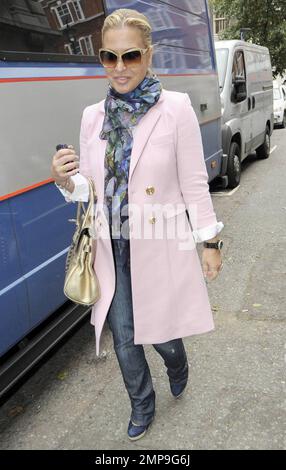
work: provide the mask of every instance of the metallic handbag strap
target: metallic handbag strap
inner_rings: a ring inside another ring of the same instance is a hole
[[[76,222],[78,226],[81,225],[83,229],[86,225],[87,226],[89,227],[94,219],[94,202],[96,194],[95,186],[93,181],[91,177],[87,177],[87,178],[89,185],[89,200],[88,205],[86,209],[82,201],[78,201],[77,214],[77,219],[76,217],[77,222]],[[81,214],[82,212],[84,217],[82,223],[81,221]]]

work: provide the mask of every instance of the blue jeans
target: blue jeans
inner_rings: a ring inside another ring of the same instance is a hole
[[[113,252],[116,271],[116,285],[115,294],[108,313],[107,320],[113,336],[114,347],[125,385],[131,401],[131,406],[132,410],[131,419],[135,424],[142,425],[147,425],[152,421],[155,411],[155,394],[149,367],[145,357],[143,346],[134,344],[134,332],[132,298],[130,267],[130,246],[128,240],[120,240],[112,239]],[[186,354],[182,339],[177,339],[161,344],[154,344],[153,346],[163,359],[166,367],[170,383],[186,384],[188,379],[188,363]]]

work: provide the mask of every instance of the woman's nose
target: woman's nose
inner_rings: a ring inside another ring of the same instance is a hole
[[[116,65],[115,70],[119,72],[125,70],[126,68],[126,67],[122,59],[123,58],[121,58],[117,60],[117,64]]]

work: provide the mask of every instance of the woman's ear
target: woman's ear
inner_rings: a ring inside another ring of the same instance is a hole
[[[148,53],[148,67],[151,67],[152,66],[153,52],[153,46],[150,46]]]

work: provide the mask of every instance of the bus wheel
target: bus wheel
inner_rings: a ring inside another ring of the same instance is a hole
[[[238,186],[240,182],[241,174],[240,148],[239,144],[235,142],[232,142],[230,148],[230,152],[229,152],[227,168],[228,182],[228,187],[230,188],[234,188]]]
[[[269,158],[270,154],[271,145],[270,136],[270,131],[268,125],[266,128],[264,142],[261,146],[257,148],[256,152],[259,159],[265,159]]]

